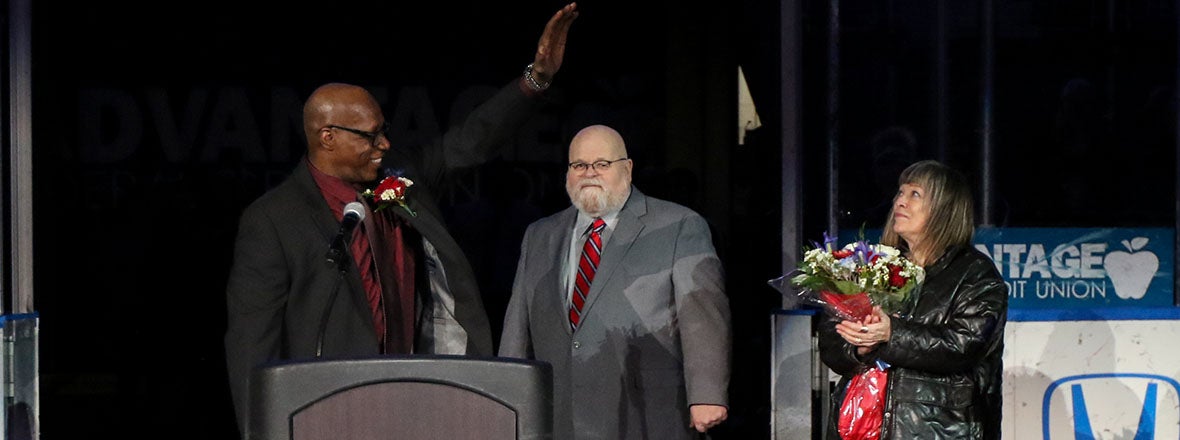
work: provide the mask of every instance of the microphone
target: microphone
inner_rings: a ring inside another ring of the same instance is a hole
[[[326,259],[329,264],[341,264],[344,256],[345,247],[356,225],[365,218],[365,213],[364,206],[359,202],[354,201],[347,204],[343,210],[343,218],[340,224],[340,228],[331,245],[326,255]]]

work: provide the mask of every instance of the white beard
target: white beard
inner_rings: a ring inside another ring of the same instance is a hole
[[[567,192],[572,203],[578,211],[589,217],[601,217],[608,213],[615,212],[621,209],[627,198],[629,191],[618,194],[611,193],[603,187],[603,183],[597,179],[589,179],[576,183],[577,187],[567,185]]]

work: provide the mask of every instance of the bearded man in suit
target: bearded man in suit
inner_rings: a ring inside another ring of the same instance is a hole
[[[485,162],[535,112],[540,96],[562,64],[567,31],[578,13],[573,2],[557,12],[546,25],[533,61],[522,75],[469,115],[464,123],[433,144],[414,150],[391,150],[387,124],[378,103],[368,91],[355,85],[332,83],[317,88],[307,100],[303,113],[308,150],[289,178],[251,204],[241,216],[227,292],[228,326],[225,339],[229,377],[238,423],[244,437],[248,437],[249,377],[255,366],[279,360],[420,353],[490,356],[493,352],[490,328],[472,268],[463,252],[448,231],[432,192],[452,170]],[[348,241],[348,257],[328,265],[325,256],[342,220],[346,204],[360,200],[365,214]],[[409,179],[397,203],[360,196],[383,174],[381,170],[397,170],[392,177]]]
[[[727,391],[730,371],[731,339],[728,302],[723,287],[723,274],[705,219],[686,207],[644,195],[631,185],[632,163],[620,134],[609,127],[597,125],[584,128],[571,140],[566,185],[573,207],[531,224],[525,235],[501,341],[500,356],[548,361],[553,366],[555,430],[557,439],[690,439],[727,418]]]

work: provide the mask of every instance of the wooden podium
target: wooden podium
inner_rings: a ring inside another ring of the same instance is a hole
[[[446,439],[551,439],[553,435],[552,372],[548,363],[513,359],[415,355],[411,356],[293,362],[268,365],[254,370],[251,382],[251,405],[246,437],[253,440]]]

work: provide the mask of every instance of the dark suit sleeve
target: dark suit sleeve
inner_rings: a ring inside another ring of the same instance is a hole
[[[520,89],[518,77],[502,88],[489,99],[474,109],[461,124],[451,127],[437,143],[426,147],[421,152],[422,176],[433,188],[445,184],[449,175],[455,170],[485,163],[493,157],[534,113],[540,103],[540,99],[526,94]]]
[[[721,263],[715,252],[707,224],[700,215],[692,214],[683,220],[676,240],[672,273],[677,318],[681,345],[684,357],[684,371],[687,390],[687,400],[690,405],[701,404],[728,405],[728,391],[731,357],[731,336],[729,303],[724,291],[724,276]]]
[[[253,367],[279,357],[284,314],[290,283],[289,273],[272,219],[262,210],[253,205],[242,216],[235,245],[234,260],[227,286],[227,329],[225,340],[229,379],[239,427],[244,428],[248,404],[248,378]]]

